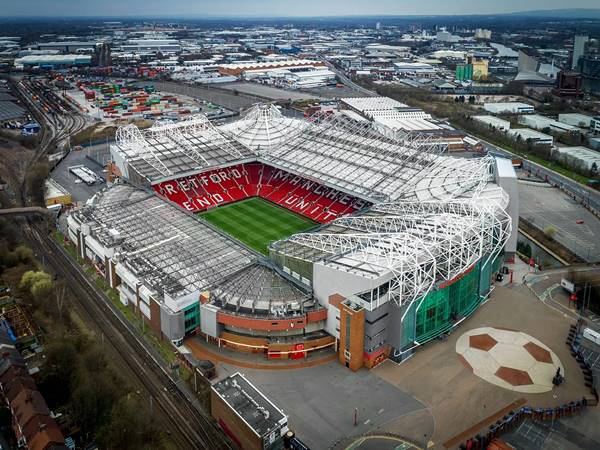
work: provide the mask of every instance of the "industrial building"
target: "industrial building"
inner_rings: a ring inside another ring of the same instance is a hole
[[[540,115],[534,114],[530,114],[528,115],[520,115],[518,118],[518,122],[523,125],[525,125],[537,130],[545,130],[547,129],[559,133],[577,133],[581,131],[578,127]]]
[[[588,129],[590,128],[591,121],[593,120],[593,117],[577,113],[564,113],[558,115],[558,121],[562,123],[576,127]]]
[[[221,75],[227,75],[239,77],[246,72],[252,71],[263,70],[283,69],[296,70],[306,69],[312,67],[320,69],[326,69],[327,67],[325,63],[321,61],[310,60],[288,59],[290,60],[265,62],[244,62],[228,64],[223,64],[219,66],[218,70]]]
[[[91,55],[86,55],[66,54],[64,55],[30,55],[15,59],[14,64],[15,68],[20,69],[25,69],[38,67],[44,69],[54,69],[75,67],[90,66],[92,58]]]
[[[265,450],[279,448],[283,448],[283,437],[288,430],[288,417],[262,393],[245,377],[238,372],[214,384],[211,388],[211,414],[224,431],[240,449],[259,450]]]
[[[61,41],[59,42],[54,42],[38,43],[33,47],[37,47],[37,50],[46,51],[58,51],[66,54],[73,53],[77,53],[78,51],[85,50],[93,51],[97,43],[93,41]]]
[[[120,45],[120,51],[128,53],[151,53],[176,54],[181,52],[181,46],[178,40],[174,39],[131,39]]]
[[[476,121],[485,124],[497,130],[502,131],[508,131],[511,127],[511,123],[507,120],[502,119],[495,116],[487,115],[480,115],[471,117]]]
[[[542,133],[531,129],[525,128],[509,129],[508,133],[516,139],[518,138],[526,142],[530,142],[534,144],[547,145],[553,145],[554,141],[553,136]]]
[[[273,69],[260,69],[248,70],[243,72],[243,78],[248,81],[258,81],[262,83],[297,89],[300,88],[312,88],[336,83],[336,74],[327,68],[318,68],[311,66],[305,67],[289,67]]]
[[[436,70],[431,65],[426,63],[412,62],[398,62],[393,64],[395,73],[399,75],[412,75],[425,77],[432,76],[436,74]]]
[[[500,102],[496,103],[484,103],[483,107],[485,110],[494,114],[528,114],[534,112],[534,106],[525,103],[517,102]]]
[[[600,173],[600,152],[581,146],[577,146],[573,147],[556,147],[555,151],[558,155],[558,160],[568,166],[566,167],[576,167],[582,170],[588,171],[592,171],[595,166],[595,173]]]
[[[216,127],[201,115],[179,123],[158,125],[143,131],[132,125],[120,128],[110,154],[124,180],[94,197],[86,206],[68,215],[69,239],[77,245],[79,255],[90,259],[120,293],[121,301],[143,316],[157,334],[178,343],[188,334],[202,334],[207,340],[236,350],[288,358],[326,347],[337,349],[340,361],[352,369],[374,366],[389,357],[401,362],[427,341],[452,330],[490,296],[493,274],[498,271],[505,255],[513,255],[516,249],[517,185],[512,166],[491,157],[472,159],[450,157],[430,138],[410,134],[385,137],[371,121],[354,121],[349,114],[332,114],[316,122],[285,117],[272,105],[256,105],[236,121]],[[317,228],[271,243],[267,259],[191,213],[252,197],[260,197],[319,223]],[[382,105],[399,106],[392,99],[343,100],[364,112],[382,110]]]
[[[402,103],[387,97],[355,97],[340,99],[340,107],[357,113],[366,118],[372,120],[382,133],[386,135],[392,135],[396,132],[424,131],[439,130],[442,128],[432,121],[432,116],[419,108],[414,108]]]

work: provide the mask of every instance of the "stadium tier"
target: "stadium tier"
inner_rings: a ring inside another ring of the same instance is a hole
[[[198,212],[214,207],[256,196],[261,197],[320,223],[326,223],[337,217],[356,212],[370,204],[365,201],[319,183],[261,163],[246,163],[205,172],[183,178],[153,184],[153,189],[162,196],[192,212]]]
[[[124,304],[133,306],[160,336],[179,344],[187,337],[199,333],[204,339],[242,351],[263,353],[270,357],[299,357],[310,351],[328,347],[338,352],[339,361],[354,370],[375,365],[388,357],[402,362],[424,343],[454,328],[490,296],[494,278],[505,256],[515,252],[518,204],[516,178],[510,161],[490,157],[462,158],[446,156],[440,146],[419,135],[387,136],[367,121],[357,121],[345,113],[308,120],[288,118],[272,105],[255,105],[238,120],[217,127],[201,116],[140,131],[133,124],[120,128],[110,153],[120,180],[68,216],[69,236],[81,256],[90,259],[119,293]],[[276,242],[263,242],[258,236],[245,236],[266,228],[273,229]],[[280,206],[309,219],[282,210]]]

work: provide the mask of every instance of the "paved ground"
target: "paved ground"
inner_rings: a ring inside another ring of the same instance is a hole
[[[359,438],[346,447],[346,450],[419,450],[419,448],[412,443],[400,438],[384,435],[378,436],[367,436]]]
[[[466,331],[457,341],[456,352],[461,358],[461,362],[477,376],[491,383],[509,390],[526,393],[540,393],[549,391],[553,389],[553,378],[559,369],[562,374],[564,369],[558,357],[543,343],[528,334],[512,330],[489,327],[482,327]]]
[[[332,86],[324,86],[308,89],[304,89],[303,91],[317,95],[321,97],[330,98],[359,97],[363,97],[365,94],[357,91],[351,88],[346,86],[342,87]]]
[[[153,84],[157,90],[174,93],[210,102],[216,104],[233,111],[240,111],[247,108],[260,101],[255,97],[240,95],[235,95],[226,91],[209,86],[194,86],[171,82],[154,82],[145,84]]]
[[[363,434],[398,418],[424,409],[424,405],[408,394],[366,370],[353,373],[336,361],[320,366],[290,371],[271,371],[243,369],[243,373],[262,391],[289,416],[289,425],[312,450],[325,449],[335,445],[339,441],[354,435]],[[222,364],[218,367],[219,377],[227,376],[238,371],[238,367]],[[358,408],[358,425],[354,426],[354,408]]]
[[[600,442],[597,441],[565,424],[571,421],[576,421],[580,422],[585,416],[579,416],[548,423],[540,423],[527,420],[514,430],[506,435],[502,436],[504,440],[518,449],[529,450],[581,450],[596,449],[600,448]],[[590,415],[596,414],[595,419],[599,419],[595,410],[591,410]]]
[[[584,385],[581,372],[564,343],[571,320],[544,305],[525,287],[516,284],[512,287],[499,286],[493,291],[491,299],[462,324],[458,332],[453,333],[447,341],[430,343],[416,353],[414,357],[400,366],[388,360],[371,372],[406,391],[426,405],[435,419],[435,432],[433,438],[436,448],[443,448],[443,444],[466,429],[480,423],[483,428],[487,428],[486,419],[508,405],[521,399],[533,406],[548,406],[561,404],[588,393]],[[483,326],[518,329],[545,343],[560,359],[564,365],[566,382],[561,386],[545,393],[533,394],[515,392],[489,383],[476,376],[461,363],[454,350],[458,338],[463,332]],[[401,429],[387,427],[388,431],[401,433]]]
[[[236,82],[221,85],[220,88],[232,91],[236,91],[264,98],[270,100],[302,100],[319,99],[320,95],[312,94],[296,90],[284,89],[276,87],[254,83]]]
[[[551,225],[558,229],[554,238],[586,261],[600,261],[600,220],[580,204],[569,197],[557,188],[541,187],[519,183],[520,215],[529,221],[540,230],[544,230]],[[579,219],[584,220],[583,224],[575,223]]]
[[[92,170],[105,180],[106,175],[103,171],[105,168],[96,161],[107,161],[109,151],[107,144],[102,144],[79,151],[73,151],[51,172],[51,178],[71,193],[73,202],[84,202],[91,197],[97,192],[106,187],[106,183],[100,183],[95,185],[89,186],[84,183],[78,182],[80,180],[76,176],[69,172],[68,168],[72,166],[83,165]]]
[[[372,371],[362,370],[354,374],[334,360],[327,362],[325,352],[305,362],[315,366],[278,371],[281,361],[271,362],[256,355],[241,354],[207,344],[208,350],[222,356],[216,367],[219,379],[240,370],[290,416],[290,424],[301,439],[314,449],[328,448],[345,449],[353,442],[352,436],[387,432],[399,435],[421,447],[445,448],[443,444],[465,432],[473,434],[485,429],[508,412],[527,403],[533,406],[551,406],[565,403],[588,393],[581,372],[564,343],[570,325],[573,321],[570,316],[551,308],[534,295],[528,286],[522,285],[523,275],[532,273],[529,267],[517,261],[512,285],[509,276],[492,292],[492,298],[469,318],[445,342],[437,341],[427,344],[402,366],[387,361]],[[489,383],[475,375],[462,364],[455,351],[457,339],[469,330],[487,326],[517,329],[540,341],[560,359],[564,367],[565,384],[544,393],[532,394],[512,391]],[[586,433],[593,440],[600,441],[596,409],[564,425],[570,429],[565,438]],[[353,425],[354,408],[358,408],[358,426]],[[365,440],[360,448],[371,448]],[[252,366],[258,357],[263,364]]]
[[[588,272],[600,277],[600,267],[592,267],[582,266],[574,268],[564,268],[548,270],[541,272],[527,274],[527,283],[530,289],[548,306],[554,309],[561,314],[575,319],[579,318],[580,313],[569,299],[570,294],[560,285],[561,280],[564,276],[568,278],[571,271]],[[587,311],[583,314],[596,329],[600,330],[600,317]]]

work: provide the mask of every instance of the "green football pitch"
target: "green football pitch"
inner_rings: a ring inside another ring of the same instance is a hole
[[[271,242],[285,238],[295,233],[302,232],[315,226],[316,222],[281,207],[258,197],[255,197],[216,208],[200,213],[202,218],[254,249],[268,255],[268,247]]]

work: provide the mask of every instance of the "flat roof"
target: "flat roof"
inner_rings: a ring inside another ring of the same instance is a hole
[[[398,108],[405,108],[409,106],[389,97],[353,97],[349,98],[344,98],[340,99],[341,102],[359,111],[364,112],[383,110],[388,110]]]
[[[212,386],[213,391],[231,407],[237,414],[254,432],[258,437],[262,438],[270,433],[287,424],[287,416],[250,382],[242,374],[238,372],[220,381]]]
[[[532,139],[549,140],[547,139],[553,140],[553,136],[549,135],[527,128],[518,128],[516,129],[509,130],[509,133],[513,135],[519,135],[525,139]]]
[[[519,107],[534,108],[534,106],[532,105],[521,102],[487,102],[489,103],[484,103],[484,108],[489,107],[487,106],[498,107]]]

